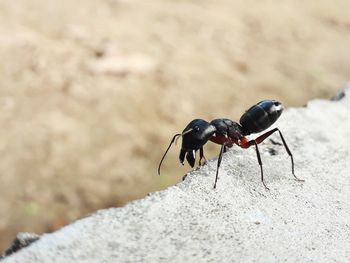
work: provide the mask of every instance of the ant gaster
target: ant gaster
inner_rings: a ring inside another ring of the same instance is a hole
[[[258,133],[263,131],[270,127],[279,117],[283,111],[283,107],[280,102],[273,100],[263,100],[250,108],[241,116],[239,123],[233,121],[225,118],[212,120],[210,123],[201,119],[194,119],[186,126],[182,133],[174,135],[167,149],[160,162],[158,169],[158,173],[160,176],[160,169],[163,161],[172,144],[181,136],[182,138],[182,145],[179,157],[181,163],[184,164],[185,157],[191,167],[194,167],[197,152],[199,149],[199,165],[202,165],[202,160],[205,160],[203,147],[209,140],[221,146],[217,166],[214,188],[216,188],[219,170],[223,153],[235,144],[244,149],[255,146],[258,162],[260,166],[261,176],[261,180],[266,189],[269,190],[264,181],[262,163],[258,146],[261,143],[269,136],[278,131],[284,146],[291,159],[292,169],[292,173],[296,180],[303,181],[297,178],[294,172],[294,163],[293,156],[280,130],[275,128],[267,132],[252,140],[248,140],[246,136],[254,133]]]

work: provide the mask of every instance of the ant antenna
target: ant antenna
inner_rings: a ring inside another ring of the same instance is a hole
[[[171,146],[178,137],[182,135],[183,134],[176,134],[172,139],[169,145],[162,158],[159,165],[158,170],[158,175],[160,175],[160,169],[163,161],[165,157]]]
[[[163,161],[170,148],[175,141],[175,145],[176,143],[180,135],[181,136],[182,136],[192,131],[194,129],[192,128],[188,130],[183,132],[184,133],[179,134],[175,134],[170,143],[161,160],[158,168],[158,175],[160,175],[160,169]]]

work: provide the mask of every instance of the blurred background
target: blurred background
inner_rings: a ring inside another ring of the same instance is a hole
[[[178,163],[179,146],[172,148],[164,164],[162,177],[157,177],[156,170],[160,159],[173,135],[180,131],[194,118],[212,119],[222,117],[238,120],[243,112],[261,99],[278,99],[288,106],[302,106],[312,98],[331,98],[350,80],[350,2],[346,0],[279,1],[275,0],[217,0],[82,0],[78,1],[62,0],[0,0],[0,194],[0,252],[4,250],[18,231],[49,232],[98,209],[121,206],[127,202],[179,182],[184,174],[191,169]],[[207,144],[206,156],[212,158],[217,155],[219,147]]]

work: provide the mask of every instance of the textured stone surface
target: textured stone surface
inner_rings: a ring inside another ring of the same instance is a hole
[[[130,203],[123,208],[102,210],[61,229],[55,233],[44,235],[37,241],[28,247],[4,259],[1,263],[23,262],[235,262],[329,262],[333,260],[340,262],[350,262],[350,117],[350,90],[346,89],[346,96],[338,101],[315,100],[310,102],[305,108],[291,108],[285,111],[276,125],[280,128],[295,157],[296,173],[299,177],[305,179],[304,183],[295,181],[291,173],[290,161],[283,147],[272,143],[268,140],[260,146],[265,174],[265,180],[271,191],[265,190],[260,180],[260,173],[254,149],[242,150],[235,147],[224,155],[217,188],[213,189],[216,165],[216,159],[210,161],[200,169],[189,174],[185,181],[163,191],[154,193],[143,199]],[[280,141],[279,135],[272,135],[273,141]]]
[[[8,256],[14,253],[23,248],[28,246],[39,239],[40,237],[39,235],[32,233],[24,232],[20,232],[22,233],[18,233],[16,237],[13,241],[11,245],[4,253],[0,258]]]

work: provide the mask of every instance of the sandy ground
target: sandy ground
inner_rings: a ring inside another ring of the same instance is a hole
[[[299,106],[314,97],[332,97],[350,78],[350,18],[348,14],[350,4],[349,0],[274,1],[270,0],[226,1],[117,0],[55,1],[51,0],[15,1],[0,0],[0,153],[0,250],[4,250],[17,231],[33,231],[39,233],[52,230],[99,208],[122,205],[129,200],[141,197],[150,191],[163,188],[178,181],[189,168],[180,166],[177,161],[177,148],[171,151],[164,166],[162,178],[156,176],[157,164],[172,135],[180,131],[193,118],[211,119],[221,117],[236,119],[249,107],[261,99],[272,98],[280,100],[287,106]],[[217,147],[209,146],[208,157],[216,155]]]

